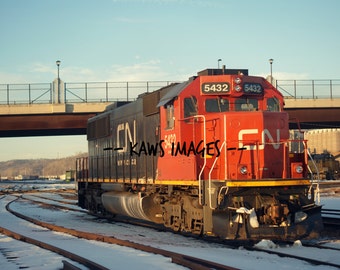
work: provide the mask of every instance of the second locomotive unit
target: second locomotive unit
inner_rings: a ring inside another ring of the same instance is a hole
[[[283,95],[262,77],[248,76],[248,70],[207,69],[185,82],[172,84],[153,92],[140,95],[135,102],[115,102],[103,112],[88,120],[87,136],[89,149],[89,157],[77,160],[78,197],[80,206],[102,216],[119,214],[159,223],[176,231],[215,236],[230,239],[294,239],[316,235],[322,226],[321,207],[315,204],[313,185],[307,177],[307,150],[298,153],[289,153],[289,116],[284,110]],[[306,141],[302,142],[307,149]]]

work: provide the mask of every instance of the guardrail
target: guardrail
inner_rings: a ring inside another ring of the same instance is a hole
[[[139,94],[153,91],[173,83],[169,81],[146,81],[144,82],[94,82],[68,83],[60,82],[59,87],[57,83],[43,83],[21,84],[0,84],[0,104],[35,104],[58,103],[53,100],[62,100],[66,103],[108,102],[122,100],[132,100],[137,98]],[[63,97],[55,97],[56,92],[60,93]]]
[[[0,84],[0,104],[22,104],[43,103],[51,103],[52,99],[52,83],[36,83],[32,84]]]
[[[312,99],[317,99],[326,98],[331,99],[340,97],[340,80],[276,80],[276,88],[283,93],[284,96],[288,98],[301,99],[307,98]]]
[[[101,82],[79,83],[65,83],[65,101],[70,103],[85,102],[107,102],[112,101],[127,100],[127,101],[136,99],[140,94],[147,92],[151,92],[166,86],[174,82],[166,81],[148,81],[144,82]]]
[[[55,80],[53,83],[12,84],[0,84],[0,105],[23,104],[59,103],[61,99],[63,103],[111,102],[121,100],[134,100],[142,93],[151,92],[174,82],[170,81],[158,81],[114,82],[91,82],[69,83],[61,82],[59,85],[60,88],[58,92],[63,96],[62,100],[59,95],[57,99],[55,95],[58,85]],[[275,85],[283,94],[287,98],[301,99],[334,98],[340,98],[340,80],[276,80]]]

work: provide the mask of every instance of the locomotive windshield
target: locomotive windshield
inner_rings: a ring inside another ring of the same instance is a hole
[[[257,99],[245,98],[235,99],[235,111],[253,111],[258,110],[258,101]]]
[[[229,100],[227,99],[218,97],[218,98],[211,99],[207,99],[205,102],[206,113],[207,112],[222,112],[229,111]]]
[[[259,100],[255,98],[239,98],[232,100],[219,96],[212,98],[207,98],[205,101],[205,111],[211,113],[221,112],[234,111],[256,111],[261,110],[260,107]],[[279,112],[281,109],[279,100],[275,97],[265,99],[265,107],[267,111]],[[193,103],[189,99],[186,104],[187,112],[195,110],[188,104]],[[194,114],[186,114],[187,117]],[[190,110],[190,106],[193,109]]]

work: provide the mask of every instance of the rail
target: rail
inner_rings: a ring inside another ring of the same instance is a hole
[[[321,212],[324,225],[338,227],[340,226],[340,210],[338,209],[326,209],[322,208]]]
[[[134,100],[141,94],[147,92],[151,92],[177,81],[142,81],[120,82],[75,82],[67,83],[61,81],[59,85],[55,80],[53,83],[36,83],[14,84],[0,84],[0,105],[27,104],[69,103],[113,102],[121,100]],[[326,98],[331,99],[340,98],[340,80],[276,80],[275,85],[283,94],[285,98],[296,99],[315,99]],[[58,90],[58,97],[55,96]]]
[[[124,100],[128,100],[127,101],[136,99],[140,94],[147,92],[151,92],[169,85],[174,82],[166,81],[136,81],[134,82],[105,82],[65,83],[65,102],[75,103],[78,102],[106,102]]]
[[[340,218],[340,210],[338,209],[325,209],[323,208],[321,212],[323,216],[324,215],[327,215],[338,218],[339,220]]]
[[[73,103],[109,102],[127,100],[134,100],[141,94],[147,92],[151,92],[163,87],[170,85],[173,81],[134,81],[132,82],[80,82],[71,83],[61,82],[60,85],[53,83],[40,83],[18,84],[0,84],[0,105],[34,104]]]
[[[171,262],[182,266],[189,269],[210,270],[208,269],[225,270],[234,270],[239,269],[233,267],[221,264],[211,261],[203,260],[203,259],[166,250],[155,247],[149,245],[145,245],[105,235],[77,230],[72,228],[68,228],[34,218],[18,212],[10,207],[12,203],[20,198],[19,196],[16,200],[9,202],[6,206],[6,210],[18,217],[39,226],[46,228],[55,232],[67,234],[79,238],[100,242],[117,245],[138,250],[145,252],[163,256],[171,258]],[[78,255],[54,246],[44,243],[44,242],[32,239],[33,240],[32,244],[51,250],[80,263],[86,266],[90,269],[103,270],[107,268]],[[0,232],[6,234],[9,232],[11,237],[17,233],[0,228]],[[27,236],[18,234],[18,240],[24,240],[29,243]],[[52,205],[58,208],[60,206]],[[68,210],[74,211],[74,209],[70,209]]]
[[[276,80],[275,85],[278,90],[282,92],[285,98],[302,99],[315,99],[328,98],[326,99],[340,98],[340,80]]]

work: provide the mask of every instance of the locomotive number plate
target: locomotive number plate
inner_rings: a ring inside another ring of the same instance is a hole
[[[243,87],[245,93],[260,94],[264,93],[263,92],[263,88],[261,84],[257,83],[245,83]]]
[[[203,83],[201,86],[201,90],[203,94],[224,94],[229,93],[230,89],[230,87],[228,83],[224,82],[220,82],[218,83]]]

